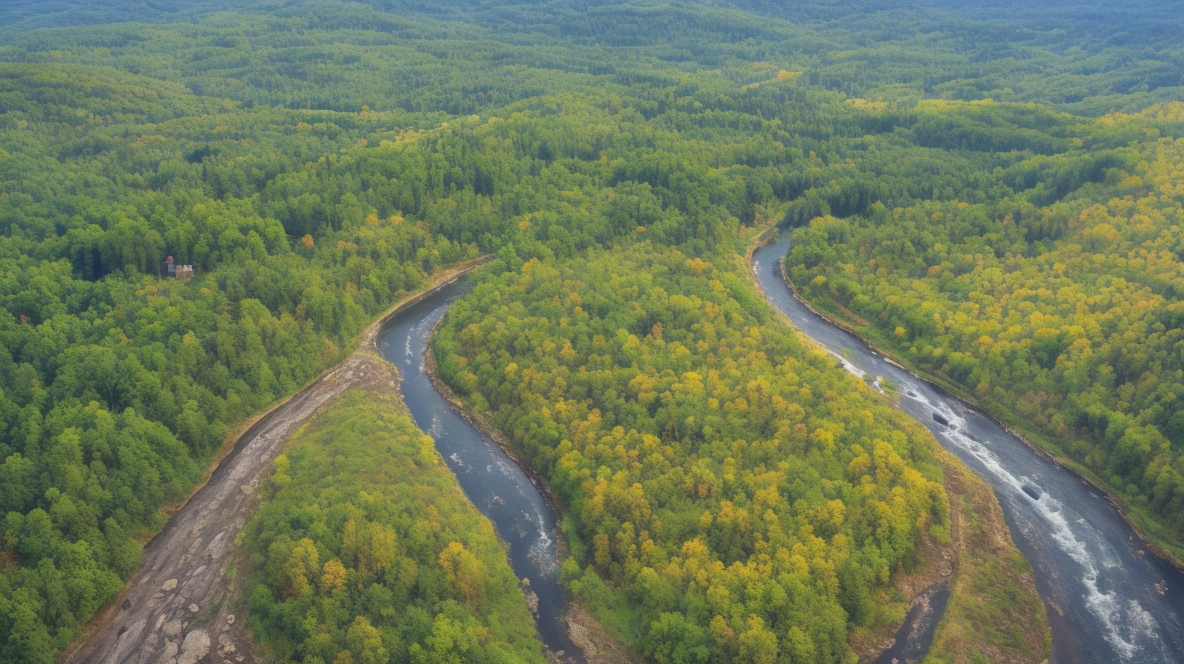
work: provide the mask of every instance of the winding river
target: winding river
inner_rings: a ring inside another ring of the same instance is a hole
[[[768,299],[806,335],[834,354],[852,374],[882,376],[899,386],[899,406],[930,429],[940,442],[994,488],[1016,544],[1033,566],[1037,587],[1046,604],[1053,630],[1053,664],[1184,662],[1184,574],[1149,551],[1112,505],[1082,479],[1038,453],[974,408],[889,362],[856,337],[828,323],[797,300],[785,281],[779,264],[789,247],[788,233],[778,242],[757,249],[751,265]]]
[[[1146,548],[1113,506],[1082,479],[1033,450],[973,407],[887,361],[860,340],[816,315],[794,296],[781,274],[780,261],[789,248],[787,236],[754,252],[752,267],[767,297],[799,330],[831,352],[852,374],[884,377],[899,386],[899,406],[930,429],[940,442],[993,487],[1017,545],[1033,566],[1036,584],[1047,606],[1053,633],[1053,664],[1136,662],[1184,663],[1184,574]],[[558,581],[557,552],[559,516],[528,476],[497,444],[462,417],[434,387],[424,369],[429,335],[454,300],[470,287],[463,281],[446,288],[395,316],[381,336],[379,351],[401,371],[403,397],[417,425],[430,434],[469,498],[492,522],[509,548],[510,565],[538,599],[536,622],[544,644],[570,662],[582,659],[570,640],[562,618],[567,596]]]
[[[452,302],[470,288],[466,279],[446,287],[396,315],[382,332],[378,347],[383,356],[399,369],[403,398],[416,424],[434,439],[437,448],[456,475],[463,490],[476,507],[491,521],[509,548],[508,555],[511,566],[518,578],[529,580],[529,589],[537,598],[536,623],[543,643],[565,662],[582,662],[580,652],[570,641],[562,616],[566,603],[565,591],[559,583],[556,545],[561,535],[558,515],[529,477],[497,444],[460,415],[435,388],[425,370],[425,354],[430,333]]]

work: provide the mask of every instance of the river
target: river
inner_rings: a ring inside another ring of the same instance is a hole
[[[955,454],[994,488],[1015,542],[1033,566],[1036,585],[1048,609],[1053,639],[1053,664],[1093,664],[1172,662],[1184,664],[1184,574],[1148,550],[1114,507],[1084,480],[1038,453],[974,408],[889,362],[856,337],[836,327],[809,310],[793,294],[783,278],[780,262],[790,246],[787,232],[779,242],[761,247],[753,254],[753,270],[769,301],[806,335],[831,352],[853,374],[885,377],[899,387],[899,406],[932,431],[943,446]]]
[[[466,279],[446,287],[396,315],[380,335],[379,352],[399,369],[403,398],[416,424],[433,438],[439,451],[456,476],[465,494],[492,523],[509,548],[508,555],[511,566],[518,578],[529,580],[529,588],[538,598],[536,622],[543,643],[566,662],[582,662],[580,652],[570,641],[562,615],[566,606],[566,592],[559,582],[557,543],[561,536],[558,514],[523,470],[492,440],[459,414],[435,388],[425,370],[425,354],[430,333],[452,302],[471,288]]]

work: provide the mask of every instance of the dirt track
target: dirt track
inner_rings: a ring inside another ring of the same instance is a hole
[[[350,388],[396,389],[394,370],[373,352],[382,321],[370,327],[358,351],[304,390],[266,414],[240,437],[231,452],[223,459],[206,484],[194,494],[144,550],[142,565],[119,600],[96,618],[93,635],[66,660],[72,664],[194,664],[198,662],[241,663],[252,659],[247,642],[243,644],[242,623],[230,614],[234,593],[227,573],[235,554],[235,539],[257,506],[256,489],[289,437],[320,408]],[[383,319],[455,280],[480,263],[476,261],[442,276],[428,289],[400,304]]]

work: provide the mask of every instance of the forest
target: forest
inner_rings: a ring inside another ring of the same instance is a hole
[[[431,664],[463,661],[481,664],[545,662],[526,603],[492,526],[468,501],[430,439],[416,428],[393,396],[355,391],[321,414],[292,441],[289,452],[277,457],[265,491],[264,507],[247,527],[253,563],[259,570],[248,602],[257,633],[277,661],[359,663],[403,661]],[[432,494],[431,504],[421,497]]]
[[[445,322],[434,348],[444,377],[473,409],[490,414],[552,486],[569,518],[568,585],[650,661],[847,662],[852,631],[901,618],[881,600],[897,570],[913,566],[919,541],[949,539],[948,503],[933,442],[778,323],[735,264],[753,230],[781,222],[797,227],[789,271],[808,294],[864,319],[907,357],[1022,415],[1179,537],[1178,501],[1184,500],[1175,288],[1180,212],[1180,36],[1166,19],[1137,46],[1083,17],[1012,33],[1006,16],[966,17],[952,4],[920,22],[910,11],[851,3],[835,16],[782,14],[762,5],[563,3],[544,6],[465,3],[435,14],[411,3],[247,5],[232,13],[199,1],[118,23],[141,4],[115,1],[83,16],[72,3],[11,3],[0,35],[0,661],[53,662],[138,568],[140,551],[242,423],[344,359],[373,318],[440,269],[486,253],[498,258]],[[358,464],[389,464],[389,483],[444,482],[437,469],[370,457],[357,437],[333,442],[310,433],[293,447],[284,475],[318,487],[316,495],[275,488],[246,539],[260,563],[251,620],[276,658],[328,662],[381,634],[384,661],[407,661],[430,638],[423,617],[475,634],[486,659],[539,657],[515,607],[491,604],[443,582],[451,540],[424,540],[398,553],[422,570],[420,587],[377,572],[337,542],[349,516],[337,483],[373,481],[322,477],[317,449],[340,444]],[[448,532],[485,533],[461,544],[456,560],[504,571],[479,520],[459,501],[433,518]],[[415,525],[393,512],[428,513],[398,491],[359,509],[353,521],[411,542]],[[416,437],[406,420],[374,429],[384,418],[352,400],[333,425],[408,446]],[[322,577],[333,559],[364,589],[340,600]],[[396,619],[381,612],[395,592],[423,611]],[[307,593],[283,569],[297,547],[304,559]],[[196,270],[190,281],[166,278],[167,256]],[[292,616],[321,610],[316,634]],[[990,50],[998,33],[1009,33],[1008,50]],[[1131,25],[1158,15],[1142,7]]]

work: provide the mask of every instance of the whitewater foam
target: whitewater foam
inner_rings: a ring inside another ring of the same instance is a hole
[[[857,377],[863,379],[867,374],[867,372],[861,369],[840,354],[832,350],[828,351],[841,362],[845,370]]]
[[[526,514],[526,519],[537,526],[537,538],[531,545],[528,556],[542,575],[550,576],[558,569],[555,551],[555,545],[545,527],[546,519],[542,513],[536,511],[535,519]]]

